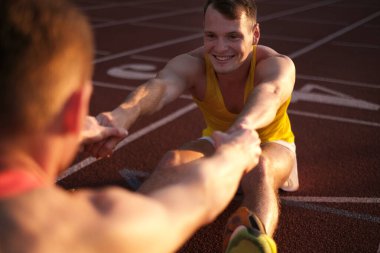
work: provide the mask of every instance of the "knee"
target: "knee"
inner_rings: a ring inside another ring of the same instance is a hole
[[[180,164],[180,156],[177,150],[171,150],[167,152],[164,155],[157,166],[157,169],[165,169],[174,167]]]
[[[262,185],[263,183],[268,184],[273,184],[274,182],[274,174],[273,169],[271,165],[271,160],[265,156],[261,155],[258,165],[251,171],[243,177],[242,182],[243,191],[244,190],[250,188],[254,185]]]

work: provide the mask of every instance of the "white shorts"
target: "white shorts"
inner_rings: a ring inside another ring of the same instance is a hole
[[[267,143],[276,143],[281,145],[287,148],[293,152],[294,153],[296,153],[296,147],[295,143],[291,143],[281,140],[277,140],[268,142],[260,144],[263,145]],[[205,140],[209,142],[215,147],[215,143],[213,139],[209,136],[202,136],[204,137],[200,137],[199,140]]]
[[[294,153],[295,157],[295,161],[292,169],[290,174],[288,178],[285,182],[281,187],[282,190],[290,192],[298,190],[299,186],[298,171],[297,159],[296,154],[296,147],[295,143],[291,143],[281,140],[274,140],[276,141],[265,142],[267,143],[263,143],[260,145],[264,145],[268,143],[276,143],[285,147]],[[204,136],[198,139],[203,140],[205,140],[209,142],[215,147],[215,143],[213,139],[209,136]]]
[[[296,147],[295,143],[291,143],[281,140],[274,140],[276,141],[272,141],[264,143],[261,145],[268,143],[276,143],[285,147],[294,153],[295,157],[294,165],[288,178],[285,182],[280,188],[285,191],[292,192],[298,190],[299,186],[298,171],[297,159],[296,154]]]

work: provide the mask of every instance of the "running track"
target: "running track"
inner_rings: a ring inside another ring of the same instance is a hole
[[[293,0],[285,1],[264,0],[257,1],[259,8],[259,19],[262,35],[260,43],[271,47],[293,59],[297,69],[297,80],[289,113],[296,138],[301,188],[296,193],[281,193],[282,213],[278,230],[275,236],[280,252],[365,252],[380,253],[380,28],[380,2],[376,0],[329,0],[321,1]],[[95,88],[91,104],[91,114],[96,115],[100,112],[112,109],[124,99],[134,87],[153,75],[172,57],[197,47],[202,43],[202,10],[203,0],[114,0],[77,0],[79,5],[89,16],[94,29],[97,47],[94,80]],[[119,146],[113,157],[97,161],[93,158],[79,157],[58,179],[58,184],[67,189],[113,185],[132,188],[149,175],[155,165],[166,151],[198,137],[203,126],[201,116],[188,95],[184,95],[155,115],[141,119],[130,130],[130,134]],[[179,252],[220,252],[222,230],[228,216],[239,204],[242,196],[237,196],[225,212],[213,223],[202,228]]]

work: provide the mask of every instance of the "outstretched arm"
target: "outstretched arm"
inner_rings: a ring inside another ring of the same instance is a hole
[[[232,126],[231,129],[245,128],[257,130],[268,125],[273,121],[280,106],[290,97],[293,90],[295,79],[295,67],[291,59],[286,56],[282,55],[267,47],[259,46],[257,54],[257,63],[255,73],[255,80],[253,92],[249,96],[242,112]]]
[[[146,195],[130,193],[115,188],[85,195],[96,210],[102,214],[102,225],[97,231],[99,235],[99,244],[107,245],[112,252],[174,252],[200,227],[214,220],[217,216],[228,204],[233,197],[243,174],[247,172],[257,164],[261,151],[259,146],[260,142],[257,133],[247,130],[239,130],[230,134],[216,133],[214,137],[218,145],[214,155],[188,163],[180,165],[176,168],[170,168],[171,177],[169,182],[163,182],[163,187]]]
[[[159,110],[164,106],[179,97],[184,91],[192,86],[194,73],[197,71],[199,62],[195,57],[188,54],[182,54],[170,60],[164,68],[158,73],[156,77],[139,86],[127,97],[125,101],[112,111],[100,114],[98,117],[101,123],[110,124],[128,129],[140,116],[151,114]]]
[[[126,99],[126,100],[113,110],[109,112],[104,112],[98,115],[97,119],[101,125],[129,129],[134,122],[141,116],[151,114],[159,110],[164,106],[177,98],[187,89],[192,87],[195,77],[200,68],[198,59],[190,54],[184,54],[176,57],[169,61],[165,67],[158,73],[156,77],[148,81],[135,89]],[[92,154],[96,156],[104,156],[104,151],[112,149],[114,147],[115,143],[111,141],[97,144],[92,147]]]

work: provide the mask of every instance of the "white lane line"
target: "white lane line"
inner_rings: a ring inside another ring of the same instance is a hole
[[[374,49],[380,49],[380,46],[375,44],[361,43],[356,43],[341,41],[335,41],[331,43],[332,45],[339,46],[348,47],[357,48]]]
[[[277,40],[291,42],[308,43],[312,43],[314,40],[311,39],[299,38],[289,36],[275,35],[265,34],[267,35],[261,35],[259,36],[263,39]]]
[[[273,14],[267,15],[258,19],[259,22],[262,22],[282,17],[287,16],[301,12],[303,12],[309,10],[318,8],[324,6],[333,4],[340,1],[334,0],[330,0],[326,1],[320,1],[309,5],[303,6],[296,8],[288,10],[278,12]]]
[[[167,58],[157,57],[141,55],[133,55],[129,58],[135,59],[147,61],[154,62],[162,63],[166,63],[171,59]]]
[[[281,200],[282,204],[289,206],[302,208],[318,212],[334,214],[334,215],[341,216],[349,218],[361,220],[373,223],[377,223],[380,224],[380,217],[375,216],[367,214],[358,213],[340,209],[308,203],[289,200]]]
[[[166,41],[139,48],[126,51],[112,55],[97,59],[92,62],[95,64],[112,60],[123,57],[128,56],[139,53],[154,49],[160,48],[173,45],[180,43],[185,42],[203,37],[203,33],[196,33],[198,34],[193,34],[188,36],[180,37],[181,38]]]
[[[203,37],[203,31],[189,36],[181,37],[177,39],[154,44],[140,48],[135,49],[119,53],[105,57],[94,60],[94,64],[112,60],[126,56],[143,52],[150,50],[168,46],[179,43],[184,42]],[[267,21],[288,15],[297,13],[327,5],[334,3],[339,1],[335,1],[328,0],[330,1],[325,1],[314,4],[309,5],[285,11],[283,11],[262,17],[260,21]],[[141,18],[144,19],[148,16]]]
[[[333,203],[348,204],[346,203],[355,204],[380,204],[380,198],[372,197],[373,198],[365,197],[326,197],[304,196],[280,196],[280,199],[284,201],[300,202],[305,203]],[[142,170],[131,169],[125,168],[118,171],[126,180],[130,178],[146,178],[150,176],[151,172],[141,171]]]
[[[141,137],[154,130],[158,129],[158,128],[171,122],[189,112],[197,108],[196,103],[192,103],[188,105],[161,119],[136,132],[129,136],[121,142],[120,142],[116,148],[116,150],[137,139]]]
[[[192,103],[188,105],[149,125],[147,127],[143,128],[136,132],[128,136],[116,146],[115,151],[119,149],[129,143],[157,129],[162,126],[167,124],[172,121],[195,109],[197,104]],[[66,170],[58,177],[57,182],[63,179],[80,170],[84,167],[93,163],[98,160],[90,156],[90,158],[85,159],[78,163],[72,166]]]
[[[124,90],[131,91],[137,88],[136,87],[136,86],[121,85],[117,84],[106,83],[97,81],[93,81],[93,85],[99,87],[114,89],[120,90]]]
[[[380,11],[378,11],[344,28],[321,39],[316,41],[316,42],[309,45],[288,55],[289,57],[293,59],[298,57],[315,49],[319,47],[348,32],[380,16]]]
[[[195,27],[190,27],[171,25],[163,24],[146,22],[142,22],[140,23],[133,23],[134,26],[139,26],[146,27],[163,29],[179,31],[192,32],[202,32],[202,28],[200,26],[199,28]]]
[[[374,127],[380,127],[380,123],[373,122],[367,121],[358,120],[349,118],[340,117],[325,115],[318,114],[314,113],[298,111],[294,110],[288,110],[288,113],[291,114],[299,116],[303,116],[321,119],[333,120],[334,121],[349,123],[363,125]]]
[[[169,0],[150,0],[144,1],[140,0],[140,1],[131,2],[123,3],[113,3],[100,5],[85,7],[81,7],[81,10],[87,11],[94,10],[104,9],[118,7],[136,6],[140,5],[153,3],[166,2],[171,1]]]
[[[303,196],[282,196],[281,199],[285,200],[289,200],[299,202],[303,202],[324,203],[345,203],[364,204],[380,204],[380,198],[357,197],[323,197]]]
[[[297,74],[296,78],[299,79],[317,81],[326,82],[330,82],[336,84],[340,84],[344,85],[362,87],[367,88],[380,89],[380,83],[378,84],[360,83],[362,82],[349,81],[338,79],[330,78],[315,76],[299,74]]]
[[[89,157],[73,165],[64,171],[58,176],[56,180],[57,182],[71,175],[85,167],[93,163],[98,160],[99,159],[97,159],[93,157]]]
[[[164,13],[145,16],[129,19],[120,20],[96,25],[93,26],[94,29],[108,27],[125,24],[138,22],[150,20],[159,18],[175,16],[196,12],[201,12],[203,8],[194,8],[190,9],[179,11],[178,10]],[[328,0],[324,1],[288,10],[283,11],[265,16],[261,18],[259,18],[259,22],[262,22],[281,17],[286,16],[297,13],[316,8],[331,4],[340,1],[338,0]],[[95,7],[83,8],[85,10],[89,10],[109,8],[127,6],[133,5],[128,3],[126,4],[113,4],[102,6]]]
[[[159,48],[179,43],[191,40],[202,37],[204,35],[201,33],[183,37],[175,40],[171,40],[136,49],[123,52],[113,55],[101,58],[94,61],[94,64],[107,61],[126,56],[135,54],[153,49]],[[293,111],[294,114],[305,116],[307,115],[313,117],[332,119],[338,119],[338,121],[351,122],[356,123],[360,122],[363,124],[368,124],[370,125],[375,124],[375,126],[380,126],[380,124],[370,122],[366,122],[348,119],[340,118],[329,116],[325,116],[314,114]],[[274,18],[278,18],[278,17],[292,14],[306,10],[307,9],[301,8],[296,8],[295,10],[284,12],[277,13],[277,15],[269,15],[261,19],[266,21]],[[300,50],[294,53],[293,52],[293,57],[298,56],[307,52],[306,48]],[[338,1],[327,1],[318,3],[318,7],[336,2]],[[367,22],[370,20],[369,17],[367,19],[363,19],[362,22],[365,20]],[[316,46],[316,42],[309,46]],[[314,4],[312,8],[316,8],[317,6]],[[351,25],[350,29],[353,29]],[[321,41],[325,39],[319,40]],[[310,8],[311,6],[307,7]]]
[[[311,83],[308,83],[301,88],[301,89],[293,91],[291,103],[295,103],[299,101],[305,101],[313,103],[319,103],[327,105],[333,105],[343,107],[349,107],[357,109],[362,109],[376,111],[380,110],[380,105],[373,103],[360,99],[354,98],[346,94],[332,90],[322,86]],[[324,92],[324,94],[318,93],[319,92]]]
[[[365,121],[348,118],[324,115],[309,112],[305,112],[294,110],[290,110],[289,108],[288,113],[290,114],[314,118],[331,120],[341,122],[356,124],[369,126],[376,127],[380,127],[380,123]],[[95,81],[93,82],[94,86],[115,89],[131,91],[135,89],[135,87],[134,86],[130,86],[114,84]],[[190,95],[181,95],[180,98],[185,99],[192,100],[192,96]]]
[[[136,86],[132,86],[116,84],[106,83],[97,81],[93,81],[93,85],[99,87],[108,88],[112,89],[123,90],[132,91],[136,89]],[[190,95],[182,94],[184,95],[180,95],[179,98],[183,99],[192,100],[192,96]]]
[[[103,28],[120,25],[124,24],[133,23],[150,20],[155,19],[163,18],[181,15],[185,14],[189,14],[199,12],[201,12],[202,8],[190,8],[192,9],[188,9],[179,11],[178,10],[162,13],[150,15],[134,18],[127,19],[109,22],[110,23],[105,23],[96,25],[92,25],[94,29]]]
[[[335,21],[326,20],[320,19],[302,18],[292,17],[285,17],[280,19],[284,21],[298,22],[304,24],[309,23],[313,24],[330,25],[335,25],[344,26],[348,25],[347,22]]]

